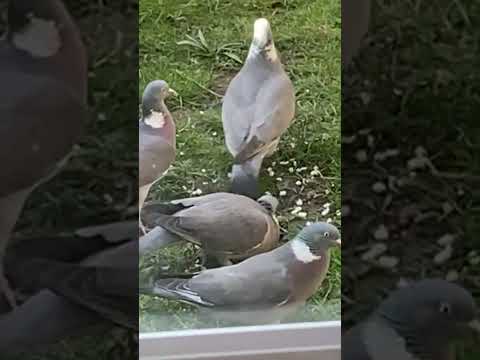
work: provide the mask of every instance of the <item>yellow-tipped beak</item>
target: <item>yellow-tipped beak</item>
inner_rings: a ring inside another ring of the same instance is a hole
[[[480,334],[480,320],[476,319],[474,320],[473,320],[469,323],[469,327]]]
[[[171,95],[178,96],[178,94],[174,89],[170,88],[168,89],[170,90],[168,90]]]

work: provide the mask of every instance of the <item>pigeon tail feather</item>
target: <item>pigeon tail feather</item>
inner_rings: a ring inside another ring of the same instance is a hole
[[[157,226],[139,239],[139,255],[142,256],[152,251],[169,246],[182,240],[181,238],[173,234],[159,226]]]

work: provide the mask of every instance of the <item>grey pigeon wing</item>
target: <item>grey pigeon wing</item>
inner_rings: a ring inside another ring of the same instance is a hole
[[[180,204],[186,208],[189,207],[203,205],[205,204],[227,199],[238,200],[238,196],[230,193],[221,192],[217,192],[219,193],[214,193],[201,196],[193,197],[189,198],[179,199],[171,201],[172,204]]]
[[[151,228],[157,220],[159,215],[173,215],[178,212],[182,210],[188,208],[181,204],[182,203],[175,204],[171,202],[153,201],[145,204],[142,209],[141,214],[141,218],[144,225]]]
[[[148,202],[142,209],[142,218],[147,226],[153,226],[160,215],[174,215],[186,209],[198,206],[202,206],[219,201],[229,199],[234,199],[238,201],[238,198],[234,198],[232,194],[226,193],[213,193],[211,194],[189,198],[179,199],[168,202],[156,201]]]
[[[286,302],[290,296],[290,289],[287,276],[287,272],[284,264],[273,261],[272,257],[267,253],[252,258],[237,265],[205,271],[188,282],[189,288],[196,293],[205,301],[213,303],[218,307],[229,308],[244,307],[259,308],[276,306]]]
[[[233,195],[228,193],[213,193],[211,194],[195,197],[180,199],[175,200],[167,202],[161,201],[151,201],[145,204],[142,210],[142,216],[148,217],[153,224],[156,214],[170,215],[174,215],[179,212],[188,208],[199,206],[214,202],[218,200],[222,200],[232,198]]]
[[[286,279],[280,275],[284,273],[272,269],[269,273],[251,275],[235,273],[230,273],[225,267],[217,269],[207,270],[189,280],[175,279],[156,280],[154,292],[158,295],[171,299],[178,300],[205,307],[213,307],[226,309],[247,308],[255,309],[268,308],[282,304],[289,298],[290,292],[286,285]],[[211,273],[218,270],[222,270],[222,273]],[[272,278],[273,274],[277,279]]]
[[[163,175],[175,158],[175,148],[170,143],[159,137],[149,134],[142,134],[141,129],[140,128],[139,143],[139,185],[144,186],[152,183],[159,179]]]
[[[246,198],[241,197],[232,202],[228,199],[221,199],[217,201],[188,208],[179,212],[176,216],[158,216],[156,224],[190,241],[201,245],[207,253],[216,254],[235,254],[239,255],[251,251],[263,242],[269,230],[268,216],[258,203]]]
[[[295,108],[295,99],[293,87],[286,74],[282,73],[270,79],[260,90],[257,96],[254,112],[254,119],[250,126],[248,133],[240,151],[235,157],[235,162],[243,162],[255,156],[260,153],[267,153],[269,145],[278,140],[289,126],[294,116]]]
[[[259,93],[255,109],[255,117],[254,126],[252,130],[260,139],[266,141],[274,139],[280,136],[288,127],[294,116],[295,108],[295,96],[293,86],[286,74],[283,72],[272,78],[262,87]]]
[[[251,125],[254,121],[255,100],[256,92],[247,85],[244,74],[241,72],[233,78],[223,99],[222,112],[222,120],[225,136],[226,144],[231,154],[235,156],[242,148],[245,141],[248,137]]]
[[[71,152],[73,147],[83,133],[84,126],[88,118],[88,111],[82,102],[66,87],[61,83],[49,78],[27,75],[19,73],[1,73],[0,77],[8,84],[18,84],[11,87],[4,87],[0,92],[2,100],[0,107],[0,161],[7,171],[3,171],[0,180],[0,197],[5,195],[36,184],[56,170],[59,163]]]

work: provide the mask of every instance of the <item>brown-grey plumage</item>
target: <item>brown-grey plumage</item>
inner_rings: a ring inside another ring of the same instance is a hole
[[[371,4],[371,0],[342,0],[342,39],[341,43],[342,47],[342,64],[347,67],[360,48],[361,42],[368,30],[370,18]]]
[[[342,360],[379,360],[388,358],[394,360],[453,360],[452,342],[468,332],[475,328],[480,332],[479,322],[475,319],[476,313],[476,305],[470,293],[461,287],[441,279],[426,279],[395,291],[379,306],[366,321],[357,325],[345,333],[342,337]]]
[[[1,115],[0,130],[0,161],[6,169],[0,178],[0,261],[3,257],[7,243],[25,201],[32,190],[55,173],[64,162],[82,133],[87,114],[86,106],[87,98],[87,59],[79,31],[61,1],[57,0],[33,1],[18,0],[8,2],[8,26],[5,39],[0,44],[1,77],[8,86],[3,86],[1,92],[2,104],[0,108]],[[3,274],[3,267],[0,262],[0,290],[7,296],[10,303],[14,305],[15,299]]]
[[[330,258],[329,249],[339,244],[340,234],[334,226],[326,223],[314,223],[306,227],[290,242],[267,253],[257,255],[238,264],[220,268],[206,270],[188,280],[176,278],[156,280],[151,286],[140,288],[141,293],[155,295],[192,304],[211,311],[212,315],[228,320],[244,323],[261,323],[278,321],[298,309],[320,286],[328,270]]]
[[[234,164],[232,170],[232,192],[256,198],[259,192],[257,181],[262,164],[264,158],[271,155],[276,149],[280,138],[289,126],[293,119],[295,110],[295,96],[293,86],[283,67],[273,41],[273,36],[268,21],[264,19],[257,19],[254,25],[254,35],[247,59],[241,70],[233,79],[229,85],[223,100],[222,119],[227,148],[234,158]]]
[[[214,193],[202,196],[177,200],[167,203],[155,203],[147,204],[144,209],[144,220],[148,226],[158,226],[181,239],[191,242],[202,247],[206,255],[216,258],[223,265],[230,265],[232,260],[244,259],[253,255],[273,249],[279,240],[280,233],[279,226],[274,216],[279,201],[271,195],[263,196],[256,201],[244,196],[230,193]],[[145,245],[141,243],[139,248],[146,249]]]
[[[23,291],[34,293],[43,289],[48,289],[83,308],[87,309],[114,323],[138,330],[138,316],[134,310],[138,309],[138,261],[137,222],[129,221],[77,230],[73,236],[32,239],[21,241],[9,252],[7,265],[9,274]],[[57,243],[63,243],[60,248]]]
[[[172,116],[165,103],[165,99],[172,93],[175,93],[164,80],[156,80],[149,83],[145,89],[142,98],[142,115],[139,122],[139,211],[140,213],[151,186],[166,172],[175,158],[176,150],[176,128]]]

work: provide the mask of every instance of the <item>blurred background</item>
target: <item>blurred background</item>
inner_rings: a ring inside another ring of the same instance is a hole
[[[364,40],[360,52],[349,69],[343,69],[342,94],[342,211],[343,215],[342,326],[346,329],[369,314],[388,293],[399,285],[424,277],[440,277],[463,284],[480,302],[480,227],[480,129],[478,122],[480,79],[478,71],[480,4],[474,2],[439,0],[427,2],[416,1],[412,2],[372,0],[372,13],[369,33]],[[477,359],[480,354],[479,344],[472,339],[471,343],[459,346],[459,359]]]

